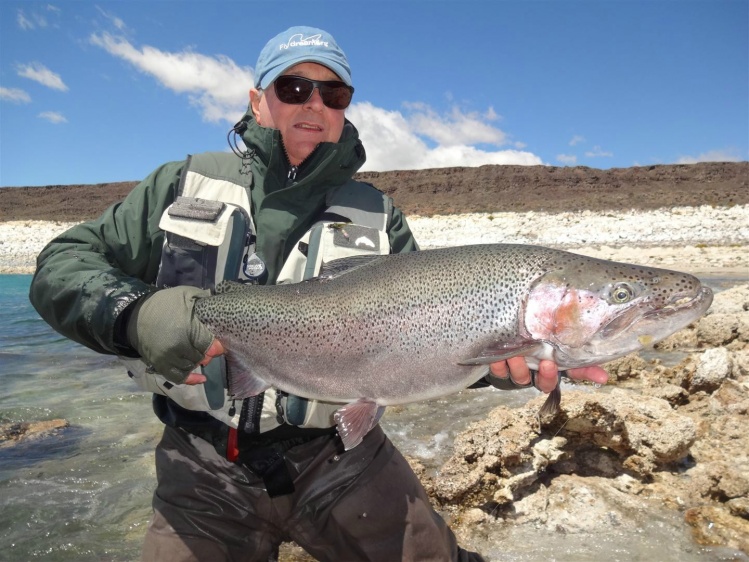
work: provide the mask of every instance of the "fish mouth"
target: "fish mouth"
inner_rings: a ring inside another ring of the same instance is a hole
[[[686,326],[703,315],[708,309],[712,303],[713,293],[710,288],[701,286],[696,295],[674,295],[669,302],[663,306],[647,310],[642,309],[648,306],[646,299],[634,304],[625,311],[614,318],[602,329],[602,334],[607,338],[617,333],[626,332],[633,334],[646,335],[654,341],[658,341],[660,332],[671,333]],[[651,333],[650,327],[661,325],[661,330],[656,329]]]

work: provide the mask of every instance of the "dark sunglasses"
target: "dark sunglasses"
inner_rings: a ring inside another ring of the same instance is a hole
[[[298,105],[306,103],[311,97],[316,87],[319,91],[324,105],[332,109],[342,110],[348,107],[355,89],[341,81],[318,81],[292,75],[281,75],[274,82],[275,94],[282,103]]]

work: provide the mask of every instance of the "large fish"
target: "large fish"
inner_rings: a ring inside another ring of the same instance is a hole
[[[599,364],[627,354],[667,337],[702,316],[712,303],[712,292],[693,276],[684,273],[602,260],[538,246],[496,244],[463,246],[370,258],[351,258],[334,262],[319,278],[296,284],[275,286],[225,285],[221,294],[200,299],[194,311],[224,345],[229,368],[229,390],[237,399],[255,395],[271,387],[307,398],[343,404],[334,417],[346,450],[355,447],[377,422],[384,406],[430,399],[462,390],[489,373],[487,364],[521,354],[534,369],[542,358],[553,360],[563,369]],[[559,388],[549,397],[553,406],[558,406]]]

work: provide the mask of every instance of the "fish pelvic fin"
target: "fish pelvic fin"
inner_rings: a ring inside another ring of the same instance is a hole
[[[225,355],[227,363],[227,383],[229,394],[238,399],[246,398],[258,395],[272,386],[261,378],[254,375],[249,367],[237,354],[227,351]]]
[[[567,370],[563,371],[559,371],[557,385],[549,394],[546,400],[539,411],[539,416],[553,415],[559,412],[561,403],[561,387],[562,377],[569,377]],[[535,375],[534,377],[533,383],[535,386]]]
[[[561,392],[559,383],[549,394],[546,400],[539,411],[539,416],[553,415],[557,413],[560,409],[561,399]]]
[[[333,416],[336,423],[338,433],[343,443],[345,450],[350,450],[358,445],[369,431],[376,426],[385,410],[385,407],[377,405],[374,401],[365,398],[361,398],[355,402],[346,405],[337,410]]]

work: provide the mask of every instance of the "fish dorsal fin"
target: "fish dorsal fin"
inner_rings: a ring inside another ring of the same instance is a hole
[[[483,365],[505,360],[515,356],[531,356],[538,352],[542,352],[545,346],[540,342],[529,340],[521,340],[514,342],[504,342],[490,346],[483,350],[475,357],[463,360],[458,363],[460,365]]]
[[[359,445],[365,436],[378,422],[384,412],[385,408],[377,405],[374,401],[362,398],[354,402],[346,405],[337,410],[334,415],[338,433],[342,440],[345,450],[349,450]]]
[[[316,279],[323,280],[330,280],[355,270],[375,261],[387,259],[389,255],[358,255],[338,259],[322,263],[320,271]]]

